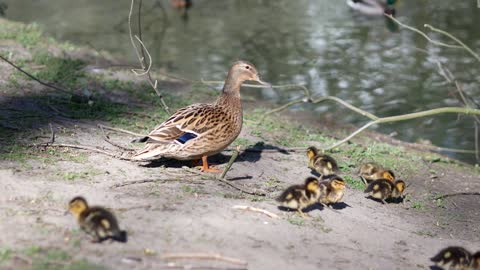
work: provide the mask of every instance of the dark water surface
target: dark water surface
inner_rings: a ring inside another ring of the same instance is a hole
[[[195,0],[186,21],[180,11],[171,8],[170,1],[144,0],[144,39],[154,58],[154,68],[166,68],[171,73],[193,79],[223,80],[229,64],[238,59],[250,60],[256,65],[264,80],[276,84],[305,84],[317,95],[334,95],[379,116],[395,115],[446,106],[460,106],[454,90],[438,72],[437,61],[445,65],[463,84],[465,91],[479,102],[480,64],[462,50],[435,47],[416,34],[406,30],[394,31],[383,17],[368,18],[350,11],[343,0]],[[8,8],[5,15],[8,19],[26,22],[37,22],[49,34],[58,39],[91,46],[99,50],[106,50],[133,63],[136,61],[127,34],[126,21],[130,1],[106,0],[7,0]],[[397,6],[397,19],[421,29],[427,23],[454,34],[480,53],[480,11],[475,0],[402,0]],[[453,148],[474,149],[474,126],[471,118],[445,115],[378,126],[377,130],[388,134],[395,133],[397,138],[411,142],[426,139],[439,146]],[[343,123],[352,123],[359,126],[367,123],[365,119],[337,105],[326,103],[320,106],[304,105],[292,108],[294,110],[309,110]],[[302,95],[300,90],[246,89],[245,94],[276,103],[280,103]],[[467,155],[452,155],[473,163],[475,157]],[[437,34],[430,35],[445,42],[451,42]]]

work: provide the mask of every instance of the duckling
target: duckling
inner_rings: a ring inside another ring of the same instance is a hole
[[[307,217],[302,211],[304,208],[316,203],[320,195],[319,183],[317,178],[313,177],[308,177],[305,181],[304,185],[295,185],[291,186],[284,191],[276,200],[282,204],[282,206],[297,210],[302,217]]]
[[[406,188],[406,183],[402,180],[396,180],[394,183],[391,195],[390,197],[395,200],[397,200],[401,199],[403,203],[403,200],[404,194],[403,194]]]
[[[80,228],[93,237],[93,242],[101,242],[108,239],[112,239],[121,242],[127,242],[127,232],[120,230],[116,219],[114,215],[106,209],[97,206],[89,207],[86,200],[82,197],[74,197],[69,203],[69,210],[76,218],[80,226]]]
[[[379,179],[370,183],[365,190],[364,193],[369,193],[369,196],[374,197],[372,198],[378,199],[384,204],[386,204],[386,199],[391,197],[394,186],[390,180],[386,179]]]
[[[454,270],[469,269],[466,267],[470,265],[471,255],[469,251],[461,247],[451,246],[453,247],[448,247],[443,249],[435,256],[430,259],[439,267],[445,270]]]
[[[359,170],[359,175],[366,185],[370,182],[379,179],[387,179],[394,183],[395,180],[395,176],[392,170],[386,169],[385,169],[380,165],[376,163],[371,162],[369,163],[362,164]]]
[[[329,206],[336,203],[340,202],[343,198],[346,185],[345,181],[340,177],[336,175],[330,175],[327,180],[320,182],[320,186],[321,194],[319,200],[320,204]]]
[[[308,168],[309,168],[315,171],[323,176],[326,176],[334,174],[338,169],[338,166],[336,161],[331,156],[324,154],[320,154],[319,155],[317,147],[312,146],[308,148],[307,149],[307,156],[309,160]]]

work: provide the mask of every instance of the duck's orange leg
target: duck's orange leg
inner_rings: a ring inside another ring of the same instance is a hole
[[[213,167],[209,167],[208,165],[208,161],[207,160],[208,156],[202,156],[202,164],[201,171],[204,172],[215,173],[219,173],[222,171],[217,168],[212,166]]]

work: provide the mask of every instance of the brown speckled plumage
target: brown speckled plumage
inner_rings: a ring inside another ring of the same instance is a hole
[[[158,126],[146,137],[138,141],[147,142],[146,147],[133,156],[133,160],[145,160],[163,157],[185,160],[198,159],[219,153],[235,140],[241,131],[243,118],[242,109],[240,98],[240,87],[244,81],[251,80],[263,83],[259,80],[257,72],[253,65],[243,61],[239,61],[232,66],[227,77],[222,93],[213,104],[194,104],[178,110],[167,120]],[[190,136],[184,143],[178,141],[186,135]]]

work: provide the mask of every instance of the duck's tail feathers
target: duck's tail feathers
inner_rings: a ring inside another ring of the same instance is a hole
[[[144,143],[148,141],[149,137],[147,136],[143,137],[137,138],[131,141],[131,143]]]

